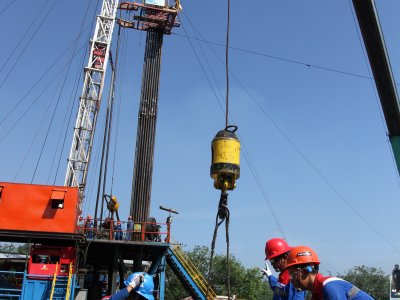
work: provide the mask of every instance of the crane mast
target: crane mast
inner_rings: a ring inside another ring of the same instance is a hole
[[[87,66],[84,69],[84,81],[76,122],[74,129],[72,144],[68,160],[67,171],[65,179],[65,186],[74,187],[79,187],[81,198],[85,188],[95,129],[102,96],[107,65],[118,6],[118,0],[103,0],[101,11],[96,20],[96,25],[93,37],[90,41],[90,52]]]

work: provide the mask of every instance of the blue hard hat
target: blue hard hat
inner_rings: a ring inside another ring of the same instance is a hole
[[[128,277],[124,282],[124,283],[127,287],[129,284],[135,276],[139,275],[143,275],[144,276],[144,280],[139,286],[134,289],[135,292],[140,295],[149,300],[154,300],[153,292],[154,288],[154,284],[152,276],[146,273],[140,272],[135,272],[128,276]]]

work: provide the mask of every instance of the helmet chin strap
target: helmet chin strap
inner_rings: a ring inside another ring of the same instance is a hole
[[[300,274],[300,269],[297,269],[296,272],[296,278],[292,281],[294,281],[293,283],[297,292],[300,292],[304,290],[303,288],[297,286],[300,286],[300,278],[299,280]]]

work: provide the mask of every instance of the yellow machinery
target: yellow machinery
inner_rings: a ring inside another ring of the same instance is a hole
[[[212,162],[210,170],[210,175],[214,180],[214,187],[223,191],[232,190],[236,187],[236,181],[240,176],[240,142],[235,133],[237,126],[231,126],[226,127],[225,129],[218,132],[214,138],[211,145],[212,153]]]

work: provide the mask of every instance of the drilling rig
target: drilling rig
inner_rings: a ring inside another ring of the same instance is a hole
[[[167,0],[147,0],[121,3],[117,0],[103,0],[100,14],[96,17],[96,25],[90,44],[88,63],[84,68],[84,78],[68,161],[64,186],[57,186],[4,182],[0,182],[0,241],[27,243],[32,246],[26,256],[26,265],[21,272],[12,272],[14,277],[18,273],[20,285],[0,290],[0,294],[23,299],[96,299],[113,293],[124,286],[123,279],[133,272],[144,271],[153,276],[155,285],[153,294],[155,299],[164,299],[166,263],[170,266],[194,299],[216,299],[215,294],[195,268],[177,247],[171,244],[170,230],[172,217],[168,217],[166,223],[149,222],[152,178],[162,47],[164,35],[169,35],[174,27],[178,27],[177,16],[181,8],[180,1],[176,0],[170,5]],[[99,218],[97,214],[97,203],[94,217],[83,218],[82,210],[95,133],[103,92],[108,62],[111,58],[110,50],[115,25],[125,28],[146,31],[146,38],[137,131],[130,211],[133,221],[124,233],[116,226],[113,217],[115,212],[119,223],[118,210],[119,203],[114,195],[101,195],[101,208],[106,200],[110,218],[102,219],[102,210]],[[117,19],[117,10],[130,13],[131,19]]]

